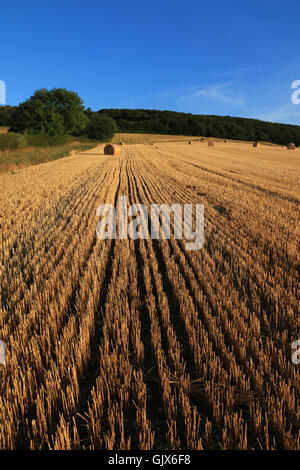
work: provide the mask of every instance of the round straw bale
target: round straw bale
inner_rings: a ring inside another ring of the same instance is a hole
[[[208,147],[210,147],[214,146],[214,142],[213,141],[209,141],[208,143]]]
[[[262,145],[258,142],[254,142],[253,145],[253,147],[259,147]]]
[[[294,143],[290,143],[287,145],[287,149],[290,150],[295,150],[296,149],[296,145]]]
[[[119,148],[116,145],[108,144],[104,147],[104,154],[107,155],[115,155],[119,152]]]
[[[192,144],[192,141],[188,141],[188,144]]]

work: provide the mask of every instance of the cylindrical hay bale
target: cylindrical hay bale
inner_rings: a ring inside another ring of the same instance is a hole
[[[214,142],[213,141],[209,141],[208,143],[208,147],[210,147],[214,146]]]
[[[254,142],[253,145],[253,147],[259,147],[262,145],[258,142]]]
[[[107,155],[116,155],[119,151],[120,149],[116,145],[108,144],[104,147],[104,154]]]
[[[125,144],[122,142],[120,142],[119,145],[123,146]]]
[[[188,141],[188,144],[192,144],[192,141]]]
[[[205,139],[203,138],[201,138],[200,142],[204,143],[205,141]]]
[[[290,150],[295,150],[296,149],[296,145],[294,143],[290,143],[287,145],[287,149]]]

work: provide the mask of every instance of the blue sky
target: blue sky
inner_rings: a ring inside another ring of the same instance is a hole
[[[300,5],[299,0],[186,0],[118,1],[67,0],[44,2],[27,0],[10,2],[1,5],[1,24],[0,35],[1,53],[0,80],[5,81],[7,89],[7,104],[15,105],[31,96],[36,89],[43,88],[64,87],[78,92],[87,107],[97,110],[103,108],[130,108],[165,109],[202,114],[215,114],[257,118],[277,122],[300,124],[300,105],[291,104],[292,82],[300,79],[300,37],[299,33]]]

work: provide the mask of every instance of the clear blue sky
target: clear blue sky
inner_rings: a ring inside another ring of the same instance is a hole
[[[0,36],[1,52],[0,80],[5,80],[7,88],[7,104],[15,105],[31,96],[36,89],[43,88],[64,87],[78,92],[87,107],[97,110],[103,108],[140,108],[163,109],[204,114],[215,114],[253,117],[272,121],[300,124],[300,105],[291,104],[292,82],[300,79],[300,36],[299,32],[300,6],[299,0],[159,0],[127,0],[122,1],[82,0],[18,1],[2,3]]]

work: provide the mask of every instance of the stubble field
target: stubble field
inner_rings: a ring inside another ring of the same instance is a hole
[[[299,257],[300,151],[289,151],[273,147],[252,148],[249,144],[219,143],[210,148],[205,144],[165,143],[125,145],[117,156],[103,156],[103,146],[67,158],[0,176],[1,273],[0,334],[7,347],[7,364],[0,367],[0,449],[300,449],[300,367],[291,362],[291,343],[300,338],[299,291]],[[101,240],[96,237],[96,209],[102,203],[117,205],[119,197],[126,195],[130,204],[205,204],[205,242],[202,250],[186,251],[184,240],[118,240]]]

